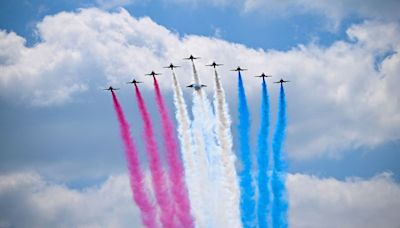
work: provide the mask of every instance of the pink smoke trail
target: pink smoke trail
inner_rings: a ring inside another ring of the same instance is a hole
[[[146,192],[144,182],[144,176],[140,168],[140,162],[139,162],[137,150],[133,141],[130,134],[130,129],[128,124],[125,118],[122,108],[119,103],[114,91],[112,91],[112,95],[114,106],[118,119],[120,127],[120,133],[124,143],[126,159],[127,159],[129,174],[131,189],[133,193],[133,198],[140,210],[142,223],[147,227],[152,228],[158,227],[157,222],[157,218],[156,209],[150,200]]]
[[[160,158],[153,132],[153,126],[142,96],[136,84],[135,89],[137,101],[139,108],[140,113],[144,122],[144,138],[151,174],[152,179],[152,183],[155,195],[156,200],[160,208],[160,219],[163,227],[167,228],[171,228],[176,227],[174,224],[174,210],[173,205],[169,198],[168,186],[163,172]]]
[[[162,126],[162,130],[164,141],[166,148],[166,156],[169,167],[169,174],[170,180],[172,184],[171,188],[174,200],[176,204],[177,208],[177,215],[180,222],[183,227],[187,228],[194,227],[194,223],[190,208],[190,203],[187,190],[184,179],[184,170],[180,159],[178,146],[178,142],[176,138],[174,130],[173,123],[169,115],[156,78],[153,76],[156,96],[156,102],[161,116]]]

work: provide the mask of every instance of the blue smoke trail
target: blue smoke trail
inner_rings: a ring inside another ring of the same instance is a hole
[[[286,174],[286,165],[282,155],[282,147],[285,136],[286,122],[286,107],[285,94],[284,89],[281,83],[280,91],[278,116],[272,144],[274,165],[272,176],[271,184],[274,197],[272,208],[272,221],[273,227],[285,228],[288,227],[288,223],[287,218],[288,208],[287,193],[285,184]]]
[[[240,156],[242,164],[242,168],[239,174],[240,178],[241,198],[240,202],[241,216],[242,222],[244,227],[255,227],[255,202],[254,197],[255,193],[252,185],[251,164],[251,153],[249,140],[250,118],[248,106],[247,104],[245,91],[241,75],[239,70],[238,77],[238,91],[239,99],[238,103],[239,125],[238,123],[239,139],[240,143],[239,144]]]
[[[258,136],[258,152],[257,156],[258,172],[257,178],[259,195],[258,198],[258,206],[257,210],[258,220],[258,228],[264,228],[268,227],[268,216],[270,209],[270,199],[268,171],[269,160],[268,147],[268,138],[270,121],[269,118],[269,99],[268,95],[267,86],[265,81],[263,78],[262,84],[261,117],[260,130]]]

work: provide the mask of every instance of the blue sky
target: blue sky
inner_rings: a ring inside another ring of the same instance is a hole
[[[212,36],[216,35],[232,42],[242,43],[253,48],[274,49],[289,49],[298,44],[307,43],[314,39],[318,38],[318,42],[324,45],[328,45],[336,39],[344,38],[344,32],[347,25],[357,21],[357,17],[345,18],[335,33],[326,29],[326,18],[317,14],[309,14],[299,13],[298,15],[278,16],[255,12],[244,13],[240,12],[239,5],[233,4],[229,6],[203,6],[199,4],[187,2],[146,1],[134,3],[123,5],[132,15],[139,17],[148,16],[158,23],[180,34],[194,34],[208,36]],[[35,23],[41,20],[44,16],[67,10],[75,10],[82,7],[94,7],[102,5],[92,1],[16,1],[12,4],[1,2],[2,6],[1,25],[3,29],[12,30],[23,36],[28,38],[28,43],[35,43],[34,29]],[[115,10],[115,6],[108,10]],[[186,20],[182,24],[182,18]],[[17,9],[19,13],[14,13]]]
[[[203,58],[197,63],[203,82],[209,82],[213,72],[202,66],[214,60],[225,63],[220,72],[223,78],[235,77],[229,69],[240,64],[250,69],[244,75],[252,117],[252,136],[255,142],[259,122],[260,84],[251,76],[264,72],[273,74],[276,80],[283,76],[292,82],[286,86],[288,104],[288,129],[286,149],[289,161],[289,172],[296,178],[310,178],[321,183],[332,178],[345,186],[351,178],[360,178],[372,184],[380,177],[397,188],[400,178],[399,155],[400,135],[400,95],[396,88],[400,71],[399,53],[400,23],[396,12],[400,7],[398,1],[327,1],[323,3],[312,0],[279,2],[256,0],[205,0],[164,0],[64,1],[34,0],[36,1],[0,1],[0,126],[0,143],[2,147],[0,154],[0,173],[5,180],[19,173],[38,175],[34,183],[48,182],[79,191],[119,180],[126,170],[118,128],[110,97],[99,89],[109,84],[123,87],[119,96],[132,126],[137,126],[133,133],[141,150],[140,136],[141,125],[132,90],[122,84],[134,76],[141,80],[147,80],[144,75],[152,70],[161,71],[160,83],[172,114],[174,109],[168,72],[160,68],[172,61],[184,67],[177,72],[183,85],[191,80],[184,76],[190,72],[189,66],[180,59],[189,54],[199,55]],[[227,92],[233,123],[237,123],[235,80],[225,79],[224,85]],[[155,123],[159,118],[155,109],[153,92],[148,82],[142,89]],[[278,89],[269,83],[273,124],[275,120]],[[185,99],[190,103],[190,91],[185,91]],[[212,87],[206,90],[211,99]]]

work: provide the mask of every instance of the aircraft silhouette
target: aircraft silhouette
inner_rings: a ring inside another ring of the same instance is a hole
[[[280,83],[282,86],[282,83],[291,82],[289,81],[283,80],[282,78],[278,81],[273,83]]]
[[[200,90],[202,87],[206,87],[206,85],[202,84],[201,85],[197,84],[192,84],[185,87],[187,87],[192,88],[196,90]]]
[[[139,83],[144,83],[139,81],[138,81],[135,79],[131,80],[133,81],[127,82],[127,84],[135,84],[135,85]]]
[[[201,57],[193,57],[193,55],[191,55],[187,58],[184,58],[184,60],[189,60],[193,61],[194,59],[198,59]]]
[[[109,88],[103,90],[109,90],[111,92],[115,90],[119,90],[119,88],[114,88],[111,86],[109,86]]]
[[[242,71],[246,71],[248,69],[244,69],[240,68],[240,67],[239,65],[236,69],[230,70],[233,71],[238,71],[238,72]]]
[[[161,75],[161,73],[156,73],[153,71],[149,72],[151,73],[146,74],[146,75],[155,77],[157,75]]]
[[[263,79],[263,80],[268,77],[273,77],[270,75],[265,75],[263,72],[261,75],[255,76],[253,77],[259,77]]]
[[[173,65],[171,62],[169,66],[162,67],[165,68],[171,68],[169,69],[173,70],[173,68],[177,68],[181,66],[179,66]]]
[[[219,64],[215,63],[215,61],[212,63],[205,66],[209,66],[214,67],[214,69],[218,66],[220,66],[224,64]]]

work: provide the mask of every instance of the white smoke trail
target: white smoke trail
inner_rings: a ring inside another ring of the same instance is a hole
[[[210,165],[208,157],[206,142],[206,138],[204,134],[203,128],[204,122],[204,109],[201,102],[200,97],[197,93],[193,93],[193,105],[192,110],[194,114],[194,118],[192,123],[193,143],[195,159],[197,171],[197,175],[200,185],[201,197],[202,201],[200,206],[205,217],[206,223],[206,227],[217,227],[215,223],[215,215],[216,215],[213,196],[214,192],[214,187],[210,179],[211,173],[209,169]]]
[[[192,59],[192,67],[193,73],[194,83],[198,85],[201,85],[199,77],[197,73],[197,71],[195,67],[194,61]],[[198,91],[202,93],[202,90],[200,90]]]
[[[224,193],[221,189],[222,175],[219,168],[221,166],[220,157],[221,149],[216,140],[215,125],[215,116],[212,109],[211,104],[202,88],[193,92],[193,109],[194,123],[198,123],[192,127],[195,129],[200,129],[201,131],[205,147],[204,147],[206,154],[208,180],[211,187],[207,194],[207,196],[212,204],[208,209],[210,211],[213,227],[226,227],[229,220],[227,213],[226,203],[225,200],[221,200],[221,198]],[[192,61],[194,82],[199,85],[201,85],[201,83],[194,64]]]
[[[178,124],[178,134],[181,144],[182,159],[185,171],[185,178],[188,189],[192,211],[194,215],[196,227],[206,227],[206,208],[202,207],[204,199],[201,195],[201,184],[207,184],[201,176],[207,175],[205,174],[197,173],[200,172],[206,173],[206,165],[203,164],[196,159],[198,153],[194,153],[195,149],[197,152],[197,147],[203,148],[197,138],[193,144],[192,132],[190,126],[190,120],[189,118],[186,104],[184,100],[181,88],[174,71],[172,70],[174,90],[174,102],[176,109],[176,117]],[[193,146],[196,145],[196,148]]]
[[[232,227],[236,228],[243,227],[240,218],[240,193],[235,164],[236,157],[232,149],[231,121],[229,113],[224,90],[222,87],[221,82],[216,70],[214,68],[215,78],[215,85],[214,104],[217,123],[217,138],[221,148],[221,171],[223,175],[222,186],[225,191],[226,201],[227,205],[226,210],[228,214],[229,221],[228,219],[227,227]]]

